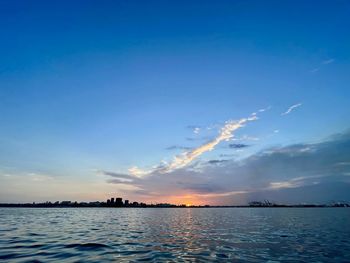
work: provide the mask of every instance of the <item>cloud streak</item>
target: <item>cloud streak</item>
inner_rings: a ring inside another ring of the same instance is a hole
[[[282,116],[286,115],[290,113],[297,108],[303,105],[301,104],[303,103],[299,103],[295,104],[291,106],[286,110],[288,111],[286,111],[281,114]]]
[[[167,146],[166,150],[189,150],[193,147],[181,146],[177,145],[173,145],[168,147]]]
[[[250,145],[239,143],[232,143],[234,144],[229,144],[229,148],[234,149],[240,149],[245,148],[250,146]]]
[[[329,59],[324,61],[323,60],[322,64],[325,65],[332,63],[336,60],[332,59]]]
[[[209,142],[198,147],[189,152],[185,152],[181,155],[175,157],[171,163],[167,166],[159,170],[162,173],[168,173],[176,169],[182,168],[184,167],[200,156],[204,153],[210,151],[214,149],[216,145],[223,141],[227,141],[233,137],[233,132],[240,128],[244,126],[246,122],[257,120],[257,116],[252,116],[240,119],[238,122],[234,121],[227,121],[220,131],[218,136]]]
[[[224,141],[228,141],[234,136],[233,133],[237,130],[245,126],[246,123],[257,120],[256,114],[253,114],[246,118],[243,118],[237,121],[232,120],[226,121],[224,126],[220,129],[219,133],[215,138],[204,144],[200,145],[200,146],[189,151],[185,151],[179,155],[175,156],[171,162],[161,164],[149,170],[143,170],[135,166],[129,169],[129,173],[134,176],[138,177],[142,177],[154,173],[158,173],[162,174],[169,173],[177,169],[184,168],[195,160],[200,156],[205,153],[212,150],[220,143]]]
[[[320,65],[319,66],[314,68],[315,69],[310,70],[310,73],[315,73],[319,71],[323,66],[333,63],[335,60],[333,59],[330,59],[322,61]]]

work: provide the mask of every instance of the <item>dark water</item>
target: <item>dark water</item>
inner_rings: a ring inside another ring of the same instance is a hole
[[[218,262],[303,262],[350,262],[350,208],[255,208],[151,209],[107,209],[102,208],[62,209],[5,208],[0,210],[0,262],[101,262],[105,261],[126,262],[146,261],[163,262],[205,262],[209,261]]]

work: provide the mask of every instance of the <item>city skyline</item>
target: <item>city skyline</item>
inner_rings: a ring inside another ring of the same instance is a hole
[[[131,201],[127,199],[123,200],[123,197],[112,197],[104,201],[98,201],[88,202],[84,201],[80,202],[74,201],[67,201],[69,200],[50,202],[52,201],[40,202],[34,202],[12,203],[0,203],[0,207],[25,208],[35,207],[42,208],[65,208],[69,207],[80,208],[107,208],[176,208],[235,208],[258,207],[266,207],[270,208],[283,207],[281,208],[292,207],[306,208],[313,207],[323,208],[332,207],[350,207],[350,202],[342,200],[334,200],[328,203],[298,203],[290,204],[275,202],[271,202],[267,199],[260,201],[249,201],[248,203],[240,205],[204,205],[182,204],[161,203],[157,202],[153,203],[146,203],[135,201]]]
[[[3,40],[0,45],[0,203],[54,200],[103,201],[116,192],[128,199],[148,203],[154,202],[196,205],[240,205],[252,200],[277,200],[283,203],[327,203],[332,200],[350,200],[350,88],[350,37],[348,33],[350,2],[344,1],[310,3],[243,1],[192,1],[185,3],[156,1],[112,2],[69,1],[55,2],[37,1],[33,3],[4,1],[0,5],[0,32]]]

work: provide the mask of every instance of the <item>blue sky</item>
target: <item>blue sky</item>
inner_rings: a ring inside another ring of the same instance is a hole
[[[158,196],[145,193],[158,176],[180,178],[195,168],[206,174],[208,170],[203,163],[213,160],[247,161],[267,149],[285,149],[293,145],[321,143],[334,134],[347,134],[349,130],[350,68],[349,1],[321,1],[317,3],[297,1],[116,1],[33,1],[1,1],[0,6],[0,103],[0,189],[0,201],[60,200],[70,198],[74,200],[103,200],[112,194],[147,201],[203,202],[200,196],[196,199],[178,197],[198,195],[194,188],[185,193],[184,188],[171,190],[174,182],[166,182],[158,188],[168,189],[168,195],[152,187],[152,193],[159,191]],[[185,166],[163,175],[152,169],[164,160],[168,163],[185,151],[189,152],[217,138],[226,121],[237,121],[250,116],[254,112],[258,112],[258,120],[249,122],[232,133],[233,137],[222,141],[210,151],[206,151]],[[150,183],[138,184],[111,182],[107,172],[133,176],[130,167],[136,167],[149,172],[144,175]],[[225,198],[205,202],[230,203],[235,201],[233,197],[225,194]],[[331,199],[316,192],[314,200]],[[288,114],[282,116],[291,106],[301,103]],[[204,194],[224,194],[216,189]],[[348,179],[342,178],[340,182],[348,188]],[[248,146],[238,148],[231,144],[240,144]],[[203,177],[195,180],[203,186]],[[242,185],[241,191],[247,191],[247,185]],[[331,183],[340,183],[335,178]]]

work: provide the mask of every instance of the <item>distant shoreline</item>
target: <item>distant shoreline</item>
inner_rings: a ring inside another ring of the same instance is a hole
[[[111,198],[105,202],[97,201],[90,202],[64,201],[57,201],[53,202],[49,201],[37,203],[36,202],[26,203],[0,203],[0,207],[28,208],[313,208],[336,207],[350,207],[350,202],[344,201],[333,201],[327,204],[314,204],[310,203],[292,204],[280,204],[272,202],[268,200],[260,201],[252,201],[245,205],[199,205],[183,204],[177,205],[169,203],[163,203],[149,204],[141,202],[131,202],[128,200],[123,201],[121,197]]]
[[[179,208],[183,209],[190,208],[242,208],[349,208],[350,206],[346,205],[340,206],[342,205],[286,205],[264,206],[248,206],[250,205],[244,206],[160,206],[154,205],[140,206],[120,207],[98,206],[50,206],[26,204],[0,204],[0,208],[101,208],[118,209],[141,208]]]

